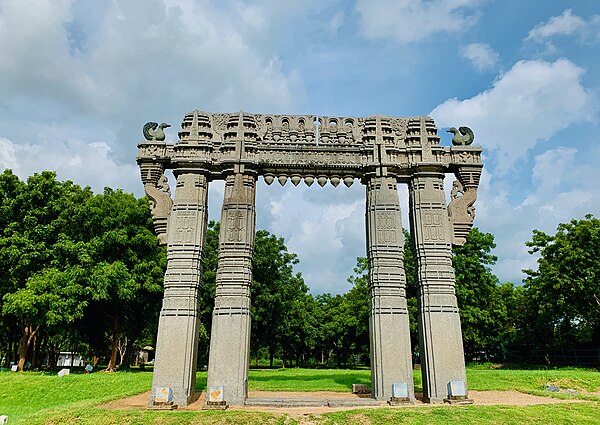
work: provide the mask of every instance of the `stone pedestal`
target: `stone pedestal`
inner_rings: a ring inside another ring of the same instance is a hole
[[[153,405],[156,388],[170,387],[173,392],[173,403],[177,405],[187,405],[192,401],[196,379],[196,363],[197,357],[199,314],[198,310],[199,290],[202,275],[201,261],[207,223],[207,201],[208,185],[206,177],[200,174],[182,173],[177,176],[177,187],[174,204],[168,229],[168,266],[165,276],[163,305],[160,313],[152,388],[153,389],[149,404]]]
[[[212,320],[208,380],[207,387],[223,387],[224,401],[230,405],[243,405],[247,395],[250,335],[250,291],[252,280],[252,258],[255,234],[255,186],[256,180],[254,176],[237,173],[227,176],[221,222],[215,303]]]
[[[462,381],[466,384],[466,377],[460,320],[454,288],[455,278],[451,258],[451,230],[447,210],[443,184],[444,174],[441,170],[432,168],[431,170],[421,169],[414,173],[409,185],[410,213],[412,234],[417,258],[418,298],[418,323],[424,396],[424,401],[430,403],[442,403],[448,396],[448,384],[452,381]]]
[[[406,295],[406,281],[403,260],[403,234],[398,196],[395,178],[385,177],[373,177],[367,181],[366,199],[367,253],[369,263],[370,309],[370,336],[372,391],[373,398],[380,400],[390,400],[392,396],[392,384],[407,383],[408,398],[414,401],[414,390],[412,370],[410,337]]]

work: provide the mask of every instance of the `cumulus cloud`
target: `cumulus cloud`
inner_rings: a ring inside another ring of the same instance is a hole
[[[473,43],[461,48],[461,55],[472,62],[474,67],[481,71],[494,68],[499,60],[499,54],[491,48],[488,44],[482,43]]]
[[[494,253],[500,258],[493,270],[502,281],[520,283],[523,276],[521,269],[536,268],[536,257],[529,254],[525,242],[531,239],[533,228],[554,234],[557,224],[600,210],[600,198],[596,183],[600,177],[600,171],[588,161],[599,153],[587,146],[583,149],[549,145],[547,150],[541,150],[540,142],[546,141],[576,123],[596,120],[596,97],[582,84],[584,70],[567,59],[560,59],[553,62],[539,60],[521,61],[496,79],[492,87],[468,99],[450,99],[435,108],[431,113],[440,128],[464,124],[473,128],[477,142],[486,148],[486,166],[483,172],[476,207],[476,226],[495,235],[497,247]],[[531,172],[520,170],[518,182],[514,177],[515,163],[526,163],[527,155],[535,147],[539,153],[533,158]]]
[[[276,183],[271,186],[266,185],[260,180],[257,185],[257,228],[263,228],[284,238],[288,249],[298,255],[300,262],[296,269],[301,272],[313,293],[331,292],[335,293],[346,292],[349,288],[346,278],[351,275],[358,256],[365,256],[365,228],[364,224],[365,204],[365,188],[357,182],[350,188],[346,188],[343,184],[335,188],[329,185],[322,188],[315,184],[309,188],[302,183],[295,188],[289,181],[283,188]]]
[[[103,192],[104,187],[121,188],[128,192],[132,192],[139,196],[143,196],[143,189],[140,181],[138,167],[132,163],[118,163],[112,156],[110,146],[102,142],[87,143],[83,141],[75,139],[60,142],[54,141],[46,141],[34,144],[18,144],[9,139],[0,137],[0,169],[10,169],[23,180],[34,173],[47,170],[56,171],[58,180],[71,180],[82,186],[89,186],[97,193]]]
[[[557,224],[567,222],[574,218],[581,219],[588,213],[600,211],[600,198],[598,191],[597,182],[600,178],[600,170],[585,159],[594,156],[599,152],[557,146],[535,156],[531,176],[532,190],[521,199],[514,199],[515,184],[505,179],[492,176],[488,170],[484,168],[477,201],[476,226],[485,231],[494,234],[497,247],[493,253],[499,257],[498,263],[493,269],[501,281],[512,281],[518,284],[525,277],[521,270],[530,268],[535,269],[537,257],[529,254],[525,242],[532,239],[532,229],[537,229],[550,234],[555,234]]]
[[[533,147],[540,141],[546,140],[561,130],[577,122],[594,120],[596,108],[593,96],[582,84],[583,69],[566,59],[560,59],[554,62],[535,60],[518,62],[507,72],[499,77],[491,88],[469,99],[460,100],[456,98],[450,99],[435,108],[431,113],[440,127],[447,127],[459,125],[468,125],[474,130],[477,140],[489,149],[496,164],[495,171],[500,174],[505,173]]]
[[[293,111],[304,96],[303,84],[298,71],[285,68],[273,44],[255,42],[270,38],[272,28],[260,19],[266,7],[256,11],[249,7],[184,0],[148,0],[144,2],[87,2],[63,0],[53,2],[5,0],[0,9],[0,44],[3,48],[0,58],[0,120],[10,123],[15,119],[6,113],[17,103],[43,104],[47,110],[60,111],[60,120],[75,123],[85,119],[89,125],[108,128],[112,134],[103,133],[104,139],[121,157],[133,157],[140,126],[150,120],[177,123],[183,113],[196,108],[211,110]],[[24,127],[7,134],[9,124],[0,134],[18,143],[24,140],[35,140],[39,135]],[[43,114],[27,118],[33,122],[50,122]]]
[[[561,15],[552,17],[546,22],[536,25],[529,33],[526,40],[532,40],[537,42],[541,42],[556,35],[571,35],[579,31],[587,25],[586,21],[582,18],[573,14],[571,9],[566,9]]]
[[[391,39],[400,44],[406,44],[427,38],[437,33],[459,33],[465,31],[477,22],[479,16],[478,7],[482,4],[482,0],[357,0],[356,7],[360,15],[362,31],[367,38],[374,39]]]

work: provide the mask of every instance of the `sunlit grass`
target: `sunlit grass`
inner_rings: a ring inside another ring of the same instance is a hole
[[[167,412],[106,410],[98,406],[107,401],[141,393],[150,389],[152,372],[133,372],[74,374],[60,378],[54,373],[26,372],[0,372],[0,415],[7,414],[11,424],[60,424],[64,423],[91,424],[235,424],[239,423],[258,424],[295,423],[294,419],[282,414],[271,414],[255,412]],[[576,398],[585,398],[593,401],[586,403],[517,407],[513,406],[447,406],[423,408],[381,409],[362,409],[344,412],[327,413],[314,419],[314,423],[342,424],[349,423],[449,423],[453,422],[474,423],[600,423],[600,399],[597,393],[600,389],[600,372],[581,369],[531,370],[485,370],[469,368],[467,372],[469,388],[473,390],[515,390],[528,393],[555,396],[542,390],[547,383],[577,390],[582,394]],[[350,392],[353,383],[370,384],[370,371],[365,369],[345,370],[302,369],[289,368],[285,369],[252,369],[249,373],[249,391],[325,391]],[[197,390],[206,389],[206,372],[198,372]],[[420,370],[415,371],[415,390],[421,391]]]

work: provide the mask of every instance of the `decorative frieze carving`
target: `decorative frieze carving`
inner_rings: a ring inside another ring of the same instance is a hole
[[[318,174],[323,174],[335,184],[338,177],[347,184],[382,165],[392,174],[408,177],[414,168],[423,163],[438,164],[451,172],[464,165],[481,165],[481,148],[469,146],[441,146],[435,123],[428,117],[395,117],[375,115],[366,117],[339,117],[307,115],[288,115],[250,114],[245,112],[227,113],[214,113],[193,111],[185,115],[179,134],[179,143],[172,145],[154,141],[139,144],[138,163],[162,162],[167,168],[184,166],[203,170],[212,173],[212,178],[224,178],[222,172],[224,165],[241,161],[259,174],[287,175],[295,185],[304,177],[311,176],[306,182],[310,185]]]

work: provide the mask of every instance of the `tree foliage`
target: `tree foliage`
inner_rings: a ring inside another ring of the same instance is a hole
[[[18,361],[18,368],[40,367],[44,356],[54,365],[59,351],[77,351],[106,364],[108,370],[128,366],[134,349],[154,344],[159,315],[167,251],[158,245],[146,199],[108,188],[100,195],[67,181],[57,181],[55,173],[43,172],[22,181],[9,170],[0,175],[0,322],[0,362]],[[467,360],[533,360],[532,353],[541,347],[547,350],[567,347],[600,345],[600,220],[590,216],[559,225],[555,236],[534,229],[532,241],[527,243],[531,254],[539,256],[537,270],[525,270],[527,276],[524,287],[500,282],[490,269],[496,263],[494,236],[474,228],[463,246],[453,248],[452,260],[456,275],[456,292]],[[283,238],[258,229],[253,259],[251,356],[254,364],[282,362],[283,367],[318,365],[344,367],[369,361],[369,314],[370,302],[367,259],[358,257],[346,294],[310,294],[302,275],[294,271],[299,257],[288,251]],[[199,363],[207,365],[218,258],[219,222],[208,223],[201,269]],[[409,233],[405,231],[404,263],[412,349],[418,351],[416,262]]]
[[[498,260],[491,252],[495,246],[493,235],[481,232],[475,227],[469,234],[463,246],[453,248],[453,264],[456,276],[456,292],[460,313],[464,347],[467,358],[476,358],[481,355],[486,359],[490,357],[498,357],[503,348],[502,343],[505,339],[504,331],[507,318],[507,310],[497,277],[493,274],[490,267]]]
[[[587,214],[584,219],[559,224],[555,236],[534,229],[532,241],[527,243],[531,254],[539,254],[537,270],[524,270],[527,275],[525,286],[531,312],[530,319],[536,331],[535,341],[542,342],[548,347],[569,346],[580,344],[600,345],[600,220]]]
[[[2,291],[2,320],[9,330],[3,336],[5,359],[17,359],[21,370],[27,362],[38,364],[42,360],[39,354],[45,350],[54,359],[60,350],[70,350],[83,342],[96,355],[105,349],[107,340],[111,342],[109,369],[116,368],[116,352],[119,339],[129,339],[131,345],[149,321],[138,316],[144,311],[153,312],[160,301],[162,276],[167,262],[164,250],[158,246],[152,230],[152,223],[146,200],[106,188],[104,194],[94,196],[89,188],[82,188],[69,181],[57,182],[55,173],[45,172],[31,176],[26,182],[22,182],[7,169],[0,178],[0,208],[3,212],[0,239],[0,262],[6,271],[0,279]]]

